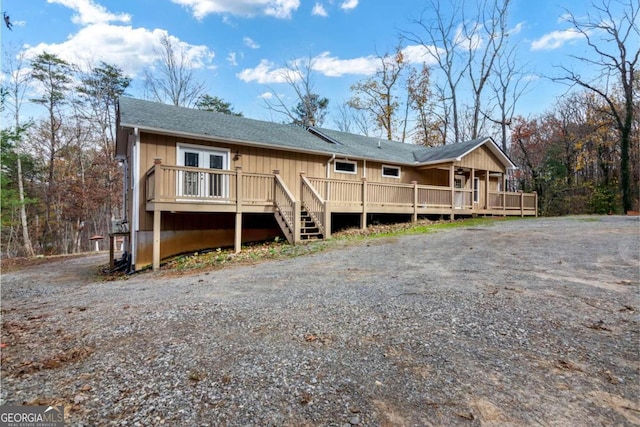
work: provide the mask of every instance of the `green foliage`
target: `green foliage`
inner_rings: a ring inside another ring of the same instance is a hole
[[[197,109],[214,112],[218,112],[235,116],[242,117],[243,115],[242,113],[234,112],[231,103],[227,102],[220,98],[216,96],[211,96],[206,94],[199,97],[195,105]]]
[[[110,109],[114,107],[117,98],[125,93],[131,82],[131,78],[124,75],[122,70],[116,66],[101,62],[99,66],[95,67],[86,75],[81,77],[81,83],[77,89],[84,101],[102,110],[103,114],[108,114]]]
[[[0,206],[2,217],[2,228],[19,224],[19,217],[14,213],[21,205],[17,184],[17,161],[19,156],[21,161],[24,176],[32,176],[36,168],[36,163],[34,159],[28,155],[16,153],[16,142],[20,140],[25,128],[20,128],[16,131],[4,129],[0,132]],[[25,199],[25,205],[36,202],[31,199]]]
[[[617,208],[621,205],[618,191],[614,188],[601,186],[595,188],[592,193],[590,201],[591,213],[598,214],[602,214],[617,213]]]
[[[72,73],[73,67],[67,62],[55,55],[47,52],[43,52],[34,58],[31,63],[32,70],[32,77],[43,84],[44,90],[39,97],[30,100],[38,104],[51,106],[63,104],[67,102],[66,94],[72,81]]]
[[[294,115],[298,117],[294,118],[293,124],[306,127],[311,126],[320,126],[324,121],[327,111],[329,100],[323,96],[322,98],[317,94],[310,93],[303,96],[303,98],[296,106],[293,110]]]

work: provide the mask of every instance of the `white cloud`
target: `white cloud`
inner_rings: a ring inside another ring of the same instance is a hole
[[[275,95],[271,92],[267,91],[267,92],[260,94],[262,95],[257,96],[262,99],[268,100],[273,98],[274,96]]]
[[[438,48],[432,46],[426,47],[423,45],[409,45],[402,49],[402,53],[406,62],[413,64],[421,64],[425,63],[428,65],[432,65],[436,63],[436,61],[431,53],[436,50],[438,50],[442,53],[444,53],[444,49]]]
[[[78,13],[72,17],[72,22],[80,25],[84,25],[106,23],[114,21],[127,23],[131,21],[131,15],[123,13],[117,15],[110,12],[103,6],[95,3],[91,0],[47,0],[48,3],[53,4],[59,4],[73,10]]]
[[[561,31],[554,31],[544,35],[531,43],[531,50],[551,50],[560,48],[566,43],[570,43],[583,38],[583,34],[572,28]]]
[[[463,49],[467,51],[475,50],[480,48],[483,46],[484,42],[480,34],[479,35],[480,24],[475,23],[475,27],[467,34],[464,30],[463,26],[461,25],[458,26],[454,37],[454,42],[456,46],[462,46]]]
[[[379,59],[372,55],[365,57],[361,57],[349,59],[341,59],[336,57],[330,56],[330,52],[324,52],[312,59],[312,66],[313,70],[318,71],[324,75],[330,77],[340,77],[347,74],[356,75],[373,75],[379,65]]]
[[[254,41],[254,40],[247,36],[246,35],[243,39],[244,44],[248,47],[252,49],[256,49],[260,48],[260,45]]]
[[[380,58],[374,55],[347,59],[343,59],[333,56],[328,51],[311,58],[311,66],[313,70],[327,77],[341,77],[345,75],[371,76],[380,68]],[[263,59],[257,67],[243,70],[236,76],[244,82],[256,82],[261,84],[284,83],[296,77],[292,70],[283,67],[279,68],[271,61]],[[414,64],[432,64],[436,62],[429,53],[429,48],[419,45],[414,45],[403,48],[402,52],[407,62]],[[309,59],[297,59],[292,63],[307,63]]]
[[[340,4],[341,9],[346,10],[350,10],[355,9],[358,5],[359,0],[347,0],[343,1],[341,5]]]
[[[227,14],[250,17],[258,15],[265,15],[283,19],[291,18],[292,13],[298,9],[300,5],[300,0],[171,0],[172,2],[189,8],[196,19],[202,19],[211,14]]]
[[[571,14],[567,12],[559,16],[557,20],[557,23],[564,23],[570,20],[572,15]]]
[[[36,55],[46,50],[70,62],[79,64],[94,63],[102,61],[119,66],[126,75],[133,76],[139,73],[144,67],[152,65],[156,60],[160,59],[157,53],[161,50],[160,40],[167,35],[166,31],[158,29],[150,30],[142,28],[133,28],[129,26],[119,26],[101,23],[88,26],[82,29],[62,43],[56,44],[49,44],[43,43],[26,48],[26,52],[28,56]],[[183,49],[193,68],[210,68],[215,54],[203,45],[190,45],[170,35],[171,42]]]
[[[315,3],[315,4],[312,11],[312,15],[324,17],[327,17],[328,15],[327,11],[321,3]]]
[[[509,30],[507,32],[508,35],[514,35],[519,34],[522,30],[524,26],[524,22],[520,22],[516,24],[516,26]]]
[[[63,43],[41,43],[35,46],[25,46],[25,53],[29,58],[46,51],[54,54],[71,63],[81,65],[96,65],[101,61],[120,67],[126,75],[134,77],[146,67],[152,66],[160,57],[162,38],[168,36],[176,51],[182,51],[192,68],[214,69],[213,61],[215,54],[206,45],[192,45],[168,34],[166,30],[158,29],[134,28],[129,25],[113,25],[111,21],[129,22],[131,18],[128,14],[114,14],[92,0],[46,0],[50,3],[60,4],[77,12],[71,20],[83,26],[77,33],[70,35]]]
[[[284,83],[288,80],[286,78],[288,70],[285,68],[277,68],[273,62],[263,59],[257,67],[253,68],[245,69],[236,75],[241,80],[248,83],[251,82],[256,82],[261,84]]]
[[[236,52],[230,52],[226,58],[228,62],[229,62],[231,66],[237,66],[238,64],[236,57]]]

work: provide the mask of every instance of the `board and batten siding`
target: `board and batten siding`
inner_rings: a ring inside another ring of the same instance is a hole
[[[141,189],[145,189],[145,174],[153,166],[155,158],[160,158],[165,165],[177,165],[177,144],[182,143],[205,148],[219,148],[229,150],[230,154],[229,164],[232,171],[238,166],[242,167],[243,173],[259,173],[270,174],[277,169],[291,192],[297,197],[300,193],[300,172],[304,171],[307,176],[326,177],[326,165],[331,156],[326,156],[269,149],[258,147],[212,141],[207,141],[171,136],[145,133],[141,133],[140,142],[140,175],[138,184]],[[139,230],[153,230],[153,214],[146,212],[146,203],[144,194],[140,194],[140,219]],[[238,153],[238,160],[233,159]]]
[[[456,167],[461,166],[459,167],[472,168],[478,170],[487,170],[493,172],[504,172],[505,168],[504,166],[491,151],[491,150],[484,145],[465,156],[460,161],[455,163]]]

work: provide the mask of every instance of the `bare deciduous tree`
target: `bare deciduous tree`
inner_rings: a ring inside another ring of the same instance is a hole
[[[375,122],[386,134],[388,140],[393,140],[396,127],[396,113],[400,104],[396,93],[401,76],[407,65],[402,52],[398,46],[394,55],[386,54],[378,57],[380,61],[380,66],[375,75],[361,82],[354,84],[351,88],[354,95],[349,101],[349,105],[355,109],[366,111],[371,115]]]
[[[525,78],[524,66],[519,65],[516,55],[516,48],[511,48],[502,54],[497,60],[496,65],[499,71],[495,73],[493,77],[490,81],[490,85],[493,92],[497,110],[497,117],[486,116],[489,120],[498,126],[500,130],[500,140],[503,151],[507,152],[509,139],[508,131],[515,113],[515,108],[520,98],[528,89],[530,81]]]
[[[292,123],[302,126],[322,126],[326,115],[329,100],[315,93],[315,82],[313,76],[313,60],[310,56],[307,60],[293,60],[287,62],[281,71],[280,76],[283,82],[289,86],[295,93],[295,105],[291,106],[291,103],[287,102],[284,96],[279,94],[277,90],[269,88],[274,97],[272,100],[264,99],[268,109],[284,116]]]
[[[565,76],[555,80],[580,86],[598,95],[608,106],[608,113],[613,119],[619,133],[620,145],[620,182],[624,211],[632,210],[633,200],[631,190],[629,156],[632,128],[635,115],[634,92],[635,74],[640,54],[637,43],[640,36],[638,21],[640,6],[637,0],[603,0],[592,5],[593,10],[584,17],[578,17],[568,11],[566,19],[584,38],[595,57],[574,56],[578,61],[599,72],[592,80],[583,76],[574,69],[562,65]],[[616,5],[620,6],[620,10],[614,10]],[[622,92],[616,92],[620,87]],[[620,100],[618,94],[622,95]]]
[[[449,118],[444,122],[452,128],[454,142],[459,142],[461,138],[459,111],[459,99],[458,92],[460,83],[464,76],[469,62],[461,60],[461,47],[464,41],[457,34],[458,21],[461,10],[459,2],[447,3],[451,8],[451,13],[446,13],[439,0],[429,0],[420,17],[416,18],[411,22],[423,33],[404,31],[404,37],[408,40],[422,45],[435,62],[438,68],[444,74],[444,82],[436,81],[436,92],[440,94],[441,102],[445,103],[443,110],[450,110]],[[434,17],[429,19],[427,14]]]
[[[164,35],[160,40],[161,47],[154,52],[161,58],[156,62],[155,67],[144,69],[145,88],[150,98],[159,102],[167,102],[177,106],[191,107],[196,103],[200,96],[206,92],[204,82],[196,80],[191,60],[184,47],[176,44],[168,35]]]
[[[422,45],[427,53],[435,62],[434,71],[438,71],[435,81],[434,93],[438,94],[442,123],[448,128],[443,133],[454,142],[481,137],[486,130],[486,123],[492,112],[496,107],[496,99],[486,96],[493,77],[505,72],[497,65],[504,53],[509,33],[507,20],[510,0],[480,0],[476,5],[475,15],[470,17],[465,15],[466,3],[462,0],[447,2],[439,0],[430,0],[420,16],[411,22],[418,30],[404,32],[404,37],[408,40]],[[471,95],[466,98],[461,95],[462,88],[467,88]]]

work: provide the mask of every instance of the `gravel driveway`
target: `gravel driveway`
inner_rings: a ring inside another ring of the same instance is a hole
[[[2,273],[2,404],[65,404],[69,425],[186,426],[369,426],[640,425],[640,260],[640,219],[610,216],[515,220],[443,230],[436,233],[341,244],[334,249],[312,255],[175,277],[165,272],[136,274],[127,280],[102,282],[87,278],[107,259],[103,254]]]

